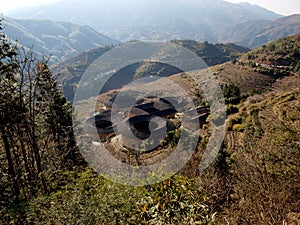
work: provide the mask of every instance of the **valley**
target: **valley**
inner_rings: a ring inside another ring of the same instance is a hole
[[[221,0],[133,0],[126,2],[121,0],[105,1],[58,0],[48,3],[11,10],[0,22],[0,224],[229,224],[252,224],[297,225],[300,221],[300,14],[284,15],[251,3],[232,3]]]

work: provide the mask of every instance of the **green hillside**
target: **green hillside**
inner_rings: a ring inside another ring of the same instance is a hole
[[[263,67],[275,70],[282,70],[292,71],[300,73],[300,33],[295,35],[281,39],[278,41],[272,41],[261,47],[245,54],[241,58],[241,62],[249,62],[254,67]]]
[[[205,63],[209,66],[211,66],[224,63],[225,62],[236,59],[239,56],[243,53],[250,51],[250,49],[248,48],[233,44],[213,44],[206,42],[201,43],[196,41],[190,40],[177,40],[173,42],[187,48],[192,51],[204,60]]]

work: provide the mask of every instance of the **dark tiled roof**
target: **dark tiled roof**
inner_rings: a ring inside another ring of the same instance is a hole
[[[161,110],[153,113],[152,115],[158,116],[161,117],[165,117],[176,113],[177,111],[173,108],[168,108]]]
[[[130,111],[130,113],[129,114],[133,116],[145,115],[149,115],[149,113],[139,108],[135,107],[133,107]]]
[[[125,108],[123,109],[133,106],[131,105],[135,105],[140,104],[144,102],[144,99],[137,99],[131,96],[128,96],[120,97],[120,100],[119,98],[117,103],[116,98],[118,96],[113,96],[110,100],[104,103],[105,106],[109,108],[115,107],[120,108]]]

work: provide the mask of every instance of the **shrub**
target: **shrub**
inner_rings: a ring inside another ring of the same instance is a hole
[[[227,115],[229,115],[237,113],[239,110],[240,109],[236,106],[230,104],[230,105],[227,106],[226,111]]]
[[[233,131],[244,132],[246,127],[245,124],[234,124],[232,128]]]
[[[139,187],[126,186],[112,182],[95,173],[90,169],[78,174],[65,172],[64,175],[68,181],[64,184],[59,180],[60,188],[58,184],[54,184],[57,190],[49,195],[42,195],[30,201],[25,214],[26,219],[26,223],[35,224],[207,224],[214,220],[215,214],[210,211],[209,205],[210,201],[209,194],[204,191],[193,179],[177,175],[166,180],[160,183],[147,186]]]

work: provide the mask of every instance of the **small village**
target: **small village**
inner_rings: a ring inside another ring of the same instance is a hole
[[[85,124],[86,135],[92,138],[96,146],[100,138],[102,142],[108,144],[116,152],[123,150],[134,152],[140,151],[144,153],[148,153],[157,150],[161,150],[164,146],[169,145],[168,133],[173,133],[176,131],[182,129],[198,131],[204,124],[208,123],[208,118],[211,110],[206,106],[202,106],[195,109],[189,109],[185,100],[179,97],[171,97],[158,98],[154,96],[149,96],[136,102],[133,97],[128,97],[118,104],[113,104],[115,98],[113,97],[108,101],[104,103],[105,107],[97,112],[96,111],[92,117],[86,119]],[[117,111],[121,120],[116,121],[112,121],[112,112]],[[126,109],[129,103],[133,101],[137,103],[129,110]],[[160,137],[163,135],[167,137],[164,138]],[[142,147],[146,150],[141,151]]]

